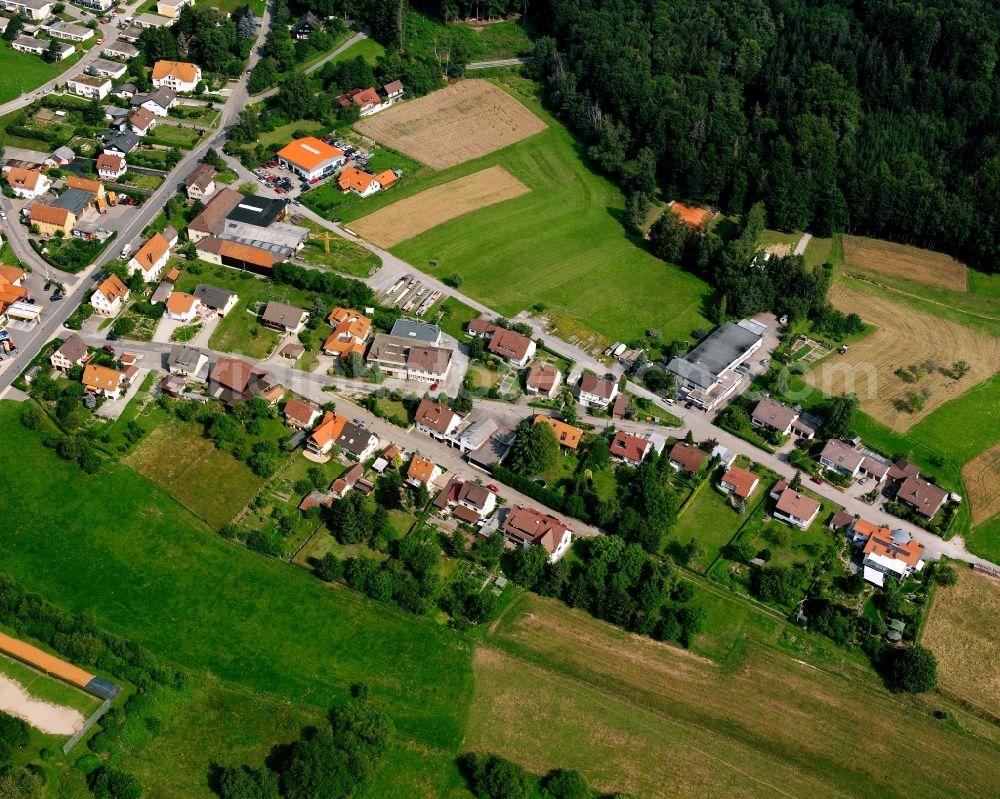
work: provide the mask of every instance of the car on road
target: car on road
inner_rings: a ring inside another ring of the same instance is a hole
[[[765,367],[769,365],[770,361],[770,359],[766,358],[760,360],[760,365]]]
[[[334,224],[340,224],[342,220],[341,218],[337,217],[336,217],[331,220]]]
[[[120,254],[120,258],[124,259],[128,258],[131,253],[132,248],[132,244],[127,244],[122,247]]]
[[[0,220],[2,220],[6,221],[7,218],[6,213],[3,209],[0,209]]]
[[[810,477],[810,481],[818,485],[822,485],[825,483],[824,482],[821,478],[813,476],[814,477]]]
[[[495,494],[499,494],[499,487],[494,484],[488,484],[487,486],[488,490]]]
[[[107,335],[106,340],[113,342],[119,340],[119,336],[112,331]],[[105,349],[109,349],[107,346]]]
[[[54,292],[50,299],[51,302],[58,302],[64,299],[62,293]]]
[[[48,292],[51,286],[51,281],[48,281],[44,284],[43,291]]]

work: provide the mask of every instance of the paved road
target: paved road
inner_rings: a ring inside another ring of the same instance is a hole
[[[367,33],[363,31],[357,33],[330,53],[320,60],[303,70],[304,74],[310,74],[319,69],[329,61],[348,49],[355,44],[369,37]],[[280,87],[275,87],[259,94],[253,95],[251,99],[254,103],[259,102],[277,93]]]
[[[502,59],[490,61],[474,62],[466,65],[466,70],[477,70],[500,67],[515,66],[523,65],[530,62],[530,57],[517,57],[519,58]]]
[[[793,252],[794,255],[803,255],[812,237],[812,235],[808,233],[804,233],[796,245]]]

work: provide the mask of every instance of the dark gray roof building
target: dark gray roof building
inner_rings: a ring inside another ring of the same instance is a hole
[[[711,390],[716,384],[721,374],[741,361],[758,346],[762,338],[761,334],[727,321],[685,356],[681,358],[675,358],[668,364],[668,370],[683,380],[705,391]]]
[[[206,284],[198,284],[193,293],[196,298],[205,306],[212,310],[217,311],[226,307],[235,293],[230,291]]]
[[[226,218],[231,221],[250,224],[265,228],[277,221],[283,216],[287,205],[287,201],[275,198],[267,198],[254,195],[248,197],[244,197],[231,209]]]
[[[395,322],[390,332],[390,336],[406,339],[412,341],[419,341],[437,345],[441,339],[441,329],[436,325],[418,320],[406,318],[401,318]]]

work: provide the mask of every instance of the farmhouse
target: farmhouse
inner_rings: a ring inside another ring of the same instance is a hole
[[[168,354],[167,363],[169,374],[183,377],[204,379],[204,373],[208,358],[199,350],[192,347],[178,344],[172,346]]]
[[[579,386],[579,400],[582,404],[592,407],[606,409],[618,394],[618,383],[614,380],[598,377],[591,373],[586,373],[581,378]]]
[[[548,362],[538,361],[531,365],[526,381],[526,388],[528,393],[546,397],[552,399],[558,391],[562,378],[562,373]]]
[[[416,487],[422,485],[430,488],[441,474],[441,468],[431,461],[419,455],[414,454],[407,471],[407,483]]]
[[[121,177],[127,171],[127,163],[124,157],[107,153],[103,153],[96,159],[96,166],[98,174],[101,180],[114,181]]]
[[[914,475],[910,475],[902,482],[896,494],[896,500],[911,508],[926,518],[931,519],[941,508],[947,500],[948,492],[928,481]]]
[[[293,39],[298,40],[303,40],[308,39],[313,32],[322,28],[322,22],[310,11],[306,11],[300,18],[300,19],[291,26],[290,31]]]
[[[166,302],[166,314],[167,318],[177,321],[190,322],[197,316],[199,310],[200,304],[197,298],[193,295],[185,292],[173,291],[169,296]]]
[[[321,410],[311,403],[300,399],[292,398],[287,401],[283,410],[283,414],[289,427],[301,430],[310,430],[322,414]]]
[[[66,209],[43,203],[37,202],[31,206],[29,213],[29,222],[38,228],[39,233],[44,236],[51,236],[61,230],[64,236],[69,236],[76,221],[76,215]]]
[[[189,199],[204,202],[214,194],[217,188],[215,181],[216,170],[211,165],[204,163],[199,163],[187,176],[184,181],[186,194]]]
[[[277,156],[280,166],[296,173],[306,180],[314,180],[326,177],[342,167],[346,160],[344,152],[315,137],[304,137],[293,141],[278,151]]]
[[[216,234],[222,230],[227,215],[243,199],[243,195],[238,192],[227,187],[223,187],[210,199],[206,206],[188,225],[188,235],[190,240],[197,243],[202,239]]]
[[[669,454],[669,464],[677,471],[682,471],[688,474],[694,474],[698,472],[709,458],[709,453],[695,446],[682,442],[678,442],[672,448]]]
[[[242,359],[223,356],[218,358],[210,374],[209,394],[230,406],[252,399],[259,394],[264,394],[275,387],[272,376],[267,372]]]
[[[276,301],[269,301],[260,319],[264,325],[285,334],[297,334],[303,330],[309,318],[309,313],[298,308]]]
[[[799,412],[769,398],[765,398],[760,400],[752,412],[751,421],[755,426],[776,431],[784,435],[794,434],[800,438],[811,439],[815,436],[815,429],[800,418]]]
[[[325,354],[330,355],[339,360],[346,358],[353,353],[363,355],[366,342],[371,333],[371,320],[355,311],[337,306],[328,316],[328,322],[334,327],[333,331],[324,343],[323,350]]]
[[[773,514],[776,518],[805,530],[815,519],[821,508],[821,503],[798,492],[782,480],[774,488],[771,493],[771,497],[778,500]]]
[[[103,99],[111,92],[112,82],[109,78],[94,76],[85,73],[81,73],[66,81],[66,91],[84,97],[94,99]]]
[[[53,3],[48,0],[2,0],[0,4],[5,10],[12,11],[27,19],[35,21],[41,21],[47,19],[52,13],[52,9]]]
[[[563,557],[571,545],[572,537],[570,529],[556,517],[541,513],[531,508],[516,504],[508,511],[501,527],[504,536],[514,544],[526,548],[536,544],[543,547],[548,554],[550,563],[555,563]]]
[[[119,371],[94,364],[86,364],[81,382],[90,393],[110,399],[117,399],[121,394],[121,390],[126,381],[126,375]]]
[[[753,492],[759,483],[760,477],[754,473],[740,467],[732,466],[724,474],[719,485],[723,491],[734,494],[743,499],[747,499]]]
[[[612,459],[626,464],[633,467],[638,467],[643,462],[650,452],[654,450],[654,444],[650,439],[630,434],[624,431],[617,431],[609,447]]]
[[[374,339],[367,356],[367,363],[370,368],[377,367],[389,376],[427,383],[433,383],[446,381],[453,355],[452,350],[431,346],[424,346],[412,340],[392,335],[378,334]]]
[[[578,447],[584,434],[584,430],[549,416],[542,414],[537,414],[534,419],[534,424],[543,424],[549,427],[553,432],[559,445],[575,451]]]
[[[223,317],[233,308],[239,296],[234,292],[206,284],[198,284],[194,291],[194,295],[199,301],[202,307]]]
[[[28,199],[32,199],[46,193],[51,187],[51,182],[48,177],[38,170],[20,167],[10,167],[6,172],[6,179],[15,196]]]
[[[53,368],[62,372],[69,372],[73,367],[85,365],[90,359],[87,345],[79,335],[73,332],[50,357],[50,362]]]
[[[173,91],[191,93],[195,91],[198,84],[202,78],[201,69],[198,65],[191,63],[166,60],[159,60],[153,65],[152,80],[154,87],[158,89],[164,87]]]
[[[422,399],[418,407],[414,419],[416,429],[439,440],[448,440],[457,428],[462,418],[447,406],[429,399]]]
[[[761,347],[766,326],[751,320],[743,320],[737,324],[726,322],[706,338],[684,357],[673,358],[666,368],[675,376],[680,393],[695,405],[709,410],[733,393],[742,381],[742,376],[735,369]]]
[[[110,316],[117,315],[122,309],[129,298],[129,290],[116,275],[110,274],[97,286],[90,299],[91,304],[97,313]]]
[[[161,233],[157,233],[148,239],[130,260],[128,266],[129,275],[139,272],[147,283],[158,279],[170,256],[170,243]]]

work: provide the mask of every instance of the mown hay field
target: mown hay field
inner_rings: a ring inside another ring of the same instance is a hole
[[[851,346],[847,353],[830,357],[806,377],[810,384],[831,395],[853,392],[858,396],[864,411],[895,430],[905,431],[937,408],[954,399],[1000,370],[1000,340],[946,319],[932,316],[886,298],[858,291],[840,283],[830,288],[829,297],[833,305],[846,313],[857,312],[865,322],[877,326],[874,332]],[[895,370],[924,365],[928,360],[945,370],[961,359],[970,365],[969,373],[957,380],[940,371],[931,372],[915,382],[908,382],[895,374]],[[924,395],[928,391],[921,410],[911,411],[903,406],[910,394]]]
[[[350,229],[362,237],[382,247],[388,248],[459,216],[527,193],[530,189],[501,166],[498,165],[426,190],[381,209],[352,223]]]
[[[848,679],[750,641],[745,656],[733,669],[685,651],[628,633],[550,600],[527,595],[516,604],[477,652],[474,662],[475,690],[464,748],[501,753],[537,773],[556,767],[580,769],[601,791],[625,791],[641,797],[733,796],[747,797],[952,796],[994,795],[1000,788],[1000,773],[994,768],[996,745],[935,720],[921,699],[892,696],[860,667]],[[886,762],[906,762],[906,769],[885,769]],[[961,715],[962,722],[980,728],[978,720]]]
[[[963,565],[957,565],[959,579],[957,585],[937,588],[922,642],[934,652],[938,661],[939,686],[944,692],[985,711],[996,719],[1000,719],[1000,670],[996,667],[1000,659],[1000,629],[995,622],[1000,616],[1000,580],[970,570]]]
[[[844,265],[849,269],[854,268],[914,281],[928,285],[963,292],[968,291],[968,278],[966,266],[949,255],[906,245],[870,238],[845,235],[842,238]]]
[[[546,124],[527,108],[497,86],[483,80],[464,80],[420,98],[406,102],[359,121],[354,126],[356,130],[382,144],[437,169],[443,169],[496,151],[544,130]]]
[[[974,526],[984,522],[1000,512],[1000,441],[964,465],[961,472],[971,510],[971,519]]]

